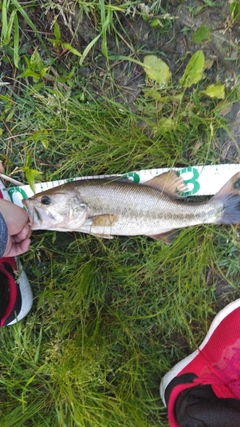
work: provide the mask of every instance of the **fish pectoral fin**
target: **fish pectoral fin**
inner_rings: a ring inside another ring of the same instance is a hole
[[[110,214],[100,214],[102,215],[97,215],[90,218],[93,226],[100,226],[105,227],[103,226],[110,227],[115,223],[117,219],[116,215]]]
[[[172,242],[178,233],[178,230],[171,230],[169,231],[154,235],[149,235],[147,236],[157,240],[162,240],[165,244],[169,244],[172,243]]]
[[[101,215],[97,215],[88,217],[82,226],[82,227],[78,230],[83,232],[100,238],[112,239],[115,237],[110,234],[111,233],[111,229],[107,229],[107,227],[111,227],[117,219],[116,215],[110,214],[99,214]]]
[[[144,184],[158,189],[166,193],[172,197],[178,198],[185,197],[183,193],[188,191],[188,188],[184,181],[182,177],[178,175],[176,171],[170,170],[170,171],[163,173],[158,176],[157,176],[146,182]]]

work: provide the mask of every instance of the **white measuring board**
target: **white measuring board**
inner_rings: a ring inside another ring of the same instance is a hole
[[[124,174],[110,175],[104,175],[81,177],[72,178],[63,180],[59,180],[40,183],[35,183],[35,194],[65,183],[83,179],[101,178],[108,177],[128,177],[137,183],[144,183],[154,177],[170,170],[176,170],[182,177],[189,190],[183,194],[189,196],[197,196],[212,195],[216,194],[231,177],[238,172],[240,172],[240,164],[219,164],[221,165],[192,166],[181,168],[159,168],[128,172]],[[24,186],[10,187],[3,190],[3,195],[4,199],[8,200],[22,207],[22,199],[30,197],[34,194],[29,185],[22,185]]]

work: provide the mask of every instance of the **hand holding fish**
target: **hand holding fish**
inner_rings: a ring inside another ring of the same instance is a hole
[[[125,236],[146,235],[156,239],[161,239],[163,234],[176,229],[201,224],[236,224],[240,222],[240,172],[234,175],[215,196],[206,202],[198,203],[187,203],[181,200],[183,194],[187,189],[181,176],[176,171],[169,171],[158,176],[143,184],[137,184],[127,179],[110,178],[96,179],[84,179],[65,184],[37,194],[30,198],[23,201],[30,219],[30,224],[33,230],[42,229],[65,231],[77,231],[94,235],[100,237],[111,238],[117,235]]]
[[[28,251],[30,244],[31,227],[28,223],[28,216],[26,212],[21,208],[8,201],[0,199],[0,211],[4,219],[8,229],[8,239],[7,244],[4,255],[5,257],[16,256]]]

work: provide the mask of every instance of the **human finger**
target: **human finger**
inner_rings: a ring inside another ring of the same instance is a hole
[[[12,236],[15,242],[19,243],[24,240],[30,237],[32,232],[31,227],[27,224],[22,228],[23,229],[16,234],[17,235]]]
[[[6,249],[4,256],[7,257],[14,257],[22,254],[28,251],[30,246],[31,241],[28,237],[27,239],[23,240],[20,242],[11,242]]]

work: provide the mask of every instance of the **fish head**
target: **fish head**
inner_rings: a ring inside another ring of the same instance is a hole
[[[43,229],[47,230],[70,231],[77,230],[85,220],[87,216],[87,206],[81,199],[78,193],[74,190],[66,191],[63,185],[62,187],[58,187],[36,194],[32,197],[23,200],[22,202],[27,211],[31,228],[35,230]]]

